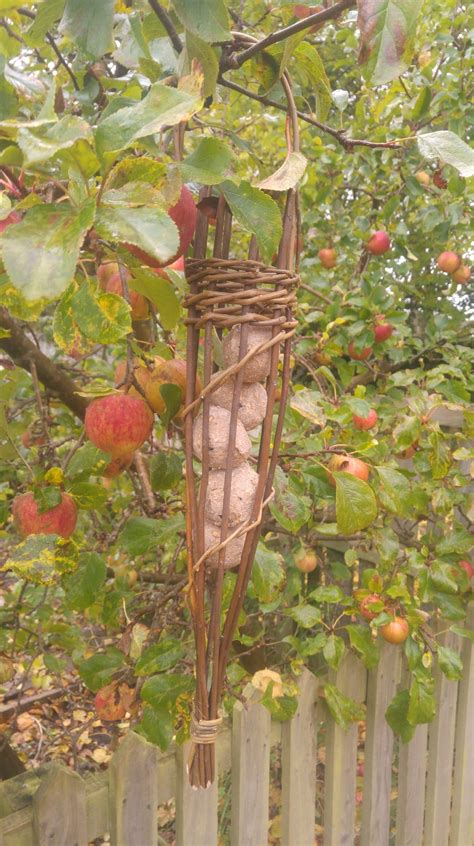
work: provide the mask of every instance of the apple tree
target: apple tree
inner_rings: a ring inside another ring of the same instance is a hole
[[[305,665],[317,672],[337,668],[349,649],[374,668],[383,639],[404,651],[411,676],[390,707],[386,717],[405,741],[436,713],[433,674],[437,666],[452,680],[463,674],[459,653],[444,640],[446,631],[472,638],[465,621],[472,590],[472,440],[474,432],[471,262],[472,258],[472,27],[464,4],[434,0],[422,9],[420,0],[344,0],[315,7],[250,0],[246,3],[139,0],[43,0],[37,3],[2,0],[0,24],[0,508],[1,530],[0,682],[49,688],[67,667],[95,694],[98,715],[113,721],[130,712],[139,731],[165,749],[174,733],[186,737],[193,690],[193,646],[186,592],[182,412],[185,374],[184,256],[191,253],[200,188],[210,186],[199,207],[213,227],[218,197],[225,197],[239,226],[231,249],[243,257],[250,236],[256,236],[262,258],[270,264],[281,236],[281,192],[300,184],[302,218],[298,331],[294,344],[293,375],[280,464],[228,670],[227,698],[237,695],[249,674],[272,666],[286,679],[277,697],[262,697],[276,718],[287,718],[296,706],[290,677]],[[287,150],[283,74],[292,81],[300,123],[302,154]],[[361,716],[361,707],[327,684],[324,697],[332,713],[344,726]],[[223,587],[229,597],[235,576],[229,570]]]

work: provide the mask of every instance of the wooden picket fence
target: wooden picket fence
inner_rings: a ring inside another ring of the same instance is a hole
[[[269,834],[270,758],[272,747],[280,744],[281,778],[281,846],[469,846],[474,845],[474,649],[471,641],[449,635],[445,642],[461,650],[465,673],[460,683],[436,677],[438,712],[433,724],[419,726],[410,744],[399,744],[385,720],[385,711],[404,675],[399,648],[383,643],[378,667],[368,673],[354,655],[347,654],[338,671],[321,680],[305,670],[299,680],[300,693],[297,713],[289,723],[272,723],[269,713],[259,702],[235,705],[232,720],[225,725],[218,740],[218,771],[222,775],[230,772],[230,832],[221,833],[218,808],[219,789],[217,783],[205,791],[192,791],[186,776],[187,746],[161,752],[131,730],[123,740],[106,771],[83,778],[57,763],[14,778],[0,785],[0,846],[85,846],[108,832],[112,846],[156,846],[170,842],[159,835],[157,807],[174,797],[176,805],[175,846],[267,846]],[[367,704],[365,726],[353,725],[345,732],[331,719],[320,693],[324,680],[335,684],[344,694]],[[364,777],[361,797],[356,795],[357,764],[363,740]]]

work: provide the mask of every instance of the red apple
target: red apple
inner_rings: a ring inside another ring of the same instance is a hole
[[[373,351],[372,347],[369,346],[361,349],[360,351],[357,351],[354,342],[350,342],[348,349],[348,353],[351,358],[358,361],[363,361],[370,357]]]
[[[358,429],[362,431],[368,430],[372,428],[376,425],[378,417],[377,413],[374,409],[370,409],[368,416],[364,418],[353,414],[353,420],[354,426]]]
[[[452,274],[453,281],[459,284],[463,285],[467,283],[471,277],[471,269],[465,265],[461,264],[457,270]]]
[[[399,644],[404,642],[408,638],[409,632],[409,627],[406,619],[398,616],[395,616],[391,622],[385,625],[380,627],[380,632],[384,640],[393,644]]]
[[[368,465],[359,459],[355,457],[347,455],[333,455],[328,464],[328,472],[329,482],[335,487],[335,480],[331,471],[342,472],[348,473],[364,481],[368,481],[370,471]]]
[[[168,214],[176,225],[178,229],[180,240],[178,249],[174,257],[167,260],[166,265],[168,266],[185,253],[189,247],[194,236],[197,218],[197,210],[192,193],[186,185],[183,184],[180,196],[176,204],[168,210]],[[164,264],[144,251],[134,245],[126,244],[127,250],[141,260],[143,264],[153,268],[158,268],[164,266]]]
[[[370,621],[374,619],[381,611],[380,605],[384,603],[379,594],[370,594],[362,599],[359,606],[360,614],[366,619]]]
[[[444,251],[438,256],[437,263],[438,268],[442,271],[450,274],[454,274],[459,268],[461,264],[461,260],[459,256],[455,253],[451,251]]]
[[[378,343],[384,342],[386,340],[393,334],[394,328],[390,323],[385,322],[385,318],[384,315],[377,315],[375,324],[373,329],[375,337],[375,342]]]
[[[336,266],[337,263],[336,252],[333,248],[324,248],[319,250],[318,255],[322,265],[327,269],[330,269]]]
[[[97,269],[97,277],[100,287],[103,291],[107,291],[107,285],[110,279],[118,274],[119,274],[119,264],[115,261],[106,261],[101,263]],[[125,268],[126,277],[128,281],[129,276],[128,272]]]
[[[376,231],[371,236],[366,246],[368,251],[369,252],[374,255],[381,255],[390,249],[391,242],[389,237],[385,231]]]
[[[107,479],[116,478],[120,473],[129,468],[134,457],[133,454],[120,456],[114,459],[106,466],[102,472],[102,476]]]
[[[474,572],[474,568],[471,563],[471,562],[465,559],[463,559],[459,561],[459,565],[466,573],[469,579],[473,578]]]
[[[46,512],[39,512],[37,503],[32,492],[28,492],[15,498],[13,502],[12,511],[15,523],[20,533],[25,537],[34,534],[57,534],[67,539],[74,532],[77,521],[77,507],[72,497],[65,493],[61,493],[61,502]]]
[[[0,235],[11,225],[15,224],[20,223],[22,219],[22,215],[13,209],[8,216],[0,220]]]
[[[143,399],[126,394],[114,394],[95,399],[87,407],[85,418],[85,427],[86,433],[92,443],[100,449],[108,453],[114,458],[128,456],[141,446],[150,436],[153,425],[153,414]]]
[[[314,550],[310,549],[303,549],[295,556],[295,566],[303,573],[309,573],[315,570],[319,562],[318,558]]]

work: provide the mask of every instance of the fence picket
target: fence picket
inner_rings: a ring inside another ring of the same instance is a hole
[[[316,735],[315,702],[317,694],[317,679],[306,669],[301,675],[299,683],[300,694],[297,712],[290,721],[282,724],[282,846],[313,846],[315,837],[316,752]]]
[[[213,784],[205,790],[191,788],[189,781],[187,769],[190,749],[190,743],[177,748],[176,754],[177,768],[176,799],[176,846],[217,846],[218,830],[217,800],[218,782],[218,777],[217,773]]]
[[[449,837],[453,763],[457,692],[458,683],[448,680],[440,671],[436,670],[435,696],[437,703],[437,711],[434,721],[429,725],[428,740],[428,767],[425,806],[425,821],[424,842],[426,846],[447,846]],[[454,636],[449,634],[441,637],[439,642],[452,648],[456,646]]]
[[[35,846],[86,846],[88,840],[87,835],[86,812],[86,792],[85,783],[79,775],[58,764],[54,764],[43,779],[33,798],[33,827]]]
[[[474,815],[472,808],[474,793],[474,733],[472,725],[472,716],[474,712],[474,644],[466,638],[462,644],[463,678],[459,683],[456,721],[452,816],[450,840],[450,846],[463,846],[474,842]],[[465,628],[474,629],[474,606],[471,606]]]
[[[325,792],[324,805],[324,846],[350,846],[354,841],[356,793],[357,743],[358,726],[354,723],[346,733],[330,718],[326,731],[326,747],[324,781]],[[344,695],[359,701],[365,701],[367,678],[367,674],[359,659],[352,653],[348,653],[337,672],[332,672],[329,679]]]
[[[270,746],[271,718],[268,709],[258,703],[252,703],[247,707],[238,701],[233,710],[232,755],[232,807],[231,846],[262,846],[268,839]],[[259,773],[257,777],[249,775]]]
[[[131,730],[120,745],[109,766],[109,806],[112,846],[131,846],[131,844],[147,844],[147,846],[157,846],[158,839],[157,826],[157,810],[158,782],[157,775],[158,749]]]
[[[417,726],[412,740],[407,744],[399,743],[398,785],[395,846],[422,846],[423,839],[424,805],[427,759],[428,726],[425,724]]]
[[[367,703],[367,714],[361,835],[361,846],[385,846],[389,843],[390,823],[390,809],[392,769],[393,734],[385,719],[385,712],[396,691],[400,669],[400,649],[384,641],[381,647],[379,666],[368,674]]]

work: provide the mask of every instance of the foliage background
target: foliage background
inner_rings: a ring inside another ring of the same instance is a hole
[[[104,258],[119,257],[133,272],[132,288],[148,295],[156,311],[152,352],[168,357],[184,354],[183,275],[175,272],[161,280],[139,265],[122,244],[138,244],[166,262],[175,252],[177,235],[165,211],[176,200],[182,180],[196,190],[205,183],[238,198],[240,231],[232,248],[240,255],[253,231],[269,260],[279,239],[279,200],[254,187],[277,171],[285,158],[285,115],[244,92],[284,104],[277,77],[285,66],[292,75],[298,106],[314,123],[300,122],[305,165],[290,159],[286,174],[291,183],[300,178],[303,225],[298,336],[294,346],[292,388],[274,502],[266,519],[228,676],[227,707],[257,669],[277,668],[285,680],[284,697],[263,696],[276,718],[288,718],[295,706],[291,678],[305,663],[318,673],[338,666],[346,650],[353,648],[369,668],[377,662],[377,628],[391,618],[384,609],[371,626],[358,613],[364,591],[383,595],[385,607],[408,618],[412,634],[403,646],[412,675],[387,716],[404,740],[435,713],[433,673],[436,662],[450,679],[461,675],[460,656],[437,642],[440,630],[460,630],[471,594],[468,578],[459,565],[472,548],[473,498],[468,486],[472,457],[472,286],[457,286],[435,266],[438,254],[449,248],[472,261],[473,22],[466,6],[451,0],[426,4],[406,0],[402,47],[396,62],[384,48],[397,4],[380,4],[375,31],[362,25],[369,3],[359,0],[360,33],[355,4],[348,2],[335,19],[278,42],[235,70],[227,68],[229,27],[259,37],[295,22],[298,6],[257,2],[206,5],[178,0],[167,11],[185,47],[178,57],[154,3],[106,1],[99,6],[82,0],[45,0],[37,4],[2,0],[0,38],[0,220],[16,209],[27,215],[0,236],[2,383],[0,395],[0,507],[3,570],[0,644],[6,685],[53,687],[65,672],[74,672],[94,692],[110,684],[116,703],[125,699],[138,729],[165,749],[175,731],[186,737],[193,686],[193,642],[184,589],[182,442],[180,430],[157,418],[153,440],[130,471],[108,482],[100,475],[108,459],[83,439],[81,421],[64,400],[71,380],[88,397],[111,388],[115,367],[143,336],[144,326],[132,325],[127,302],[98,288],[95,269]],[[44,506],[56,504],[61,487],[73,495],[81,510],[78,530],[68,545],[47,535],[20,542],[9,516],[14,495],[31,488]],[[333,489],[324,470],[332,450],[352,452],[370,465],[369,484],[343,475]],[[454,133],[467,147],[450,138],[444,161],[423,157],[416,139],[440,131]],[[343,725],[361,716],[360,706],[328,685],[325,701]],[[386,229],[393,243],[389,254],[365,262],[364,243],[372,229]],[[320,566],[306,579],[294,565],[302,547],[317,550]],[[374,345],[373,322],[382,313],[395,329],[390,340]],[[372,407],[378,411],[377,429],[361,433],[353,427],[353,414],[365,416]],[[185,124],[183,165],[175,162],[173,126]],[[316,254],[330,244],[337,250],[337,267],[325,271]],[[346,354],[351,340],[358,349],[375,345],[370,360],[358,364]],[[440,424],[439,408],[459,412],[454,429]],[[39,348],[49,359],[44,381],[37,379]],[[414,176],[421,168],[431,176],[425,187]],[[225,587],[228,600],[234,576],[228,573]],[[245,92],[225,87],[229,79]],[[34,444],[23,446],[25,431]]]

